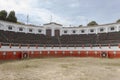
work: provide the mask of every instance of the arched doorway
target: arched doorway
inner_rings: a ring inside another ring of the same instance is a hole
[[[25,52],[22,52],[22,59],[26,59],[29,58],[29,53]]]
[[[60,30],[57,29],[57,31],[56,29],[54,34],[57,38],[57,36],[60,36]]]
[[[50,37],[52,32],[51,29],[46,29],[46,36],[49,36]]]

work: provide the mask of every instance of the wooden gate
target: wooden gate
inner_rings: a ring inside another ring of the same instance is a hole
[[[46,36],[49,36],[50,38],[51,34],[51,29],[46,29]]]
[[[57,36],[55,37],[60,36],[60,30],[55,30],[55,34],[53,35]]]

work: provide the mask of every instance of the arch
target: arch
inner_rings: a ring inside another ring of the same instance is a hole
[[[106,52],[102,52],[101,55],[102,58],[106,58],[108,56]]]
[[[23,52],[22,55],[22,59],[27,59],[29,56],[27,52]]]
[[[57,28],[54,32],[54,35],[57,36],[55,37],[60,36],[60,30],[58,29]]]
[[[52,33],[52,30],[50,29],[46,29],[46,36],[51,37]]]

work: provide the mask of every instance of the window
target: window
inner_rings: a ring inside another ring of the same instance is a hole
[[[82,30],[81,29],[81,33],[84,33],[86,31]]]
[[[74,31],[73,29],[73,33],[76,33],[75,29]]]
[[[23,31],[23,28],[19,28],[19,31]]]
[[[67,33],[66,29],[64,32],[65,33]]]
[[[100,32],[103,32],[105,30],[102,28],[101,27]]]
[[[111,27],[110,30],[112,31],[116,28],[113,27]]]
[[[4,24],[3,26],[0,22],[0,27],[4,26]]]
[[[94,32],[93,28],[92,30],[91,28],[90,32]]]
[[[12,26],[8,26],[8,30],[12,30]]]
[[[29,28],[29,32],[32,32],[34,30],[30,29]]]
[[[43,30],[38,30],[39,33],[43,32],[41,31]]]

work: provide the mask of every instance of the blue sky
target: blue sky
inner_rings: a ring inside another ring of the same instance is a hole
[[[99,24],[113,23],[116,22],[117,19],[120,19],[120,0],[0,0],[0,10],[4,10],[4,9],[8,11],[14,10],[19,21],[26,23],[27,20],[26,19],[27,14],[29,14],[29,23],[32,24],[38,25],[50,22],[51,16],[52,14],[52,21],[55,22],[65,25],[76,25],[74,26],[81,25],[85,25],[89,22],[94,20],[95,21]]]

